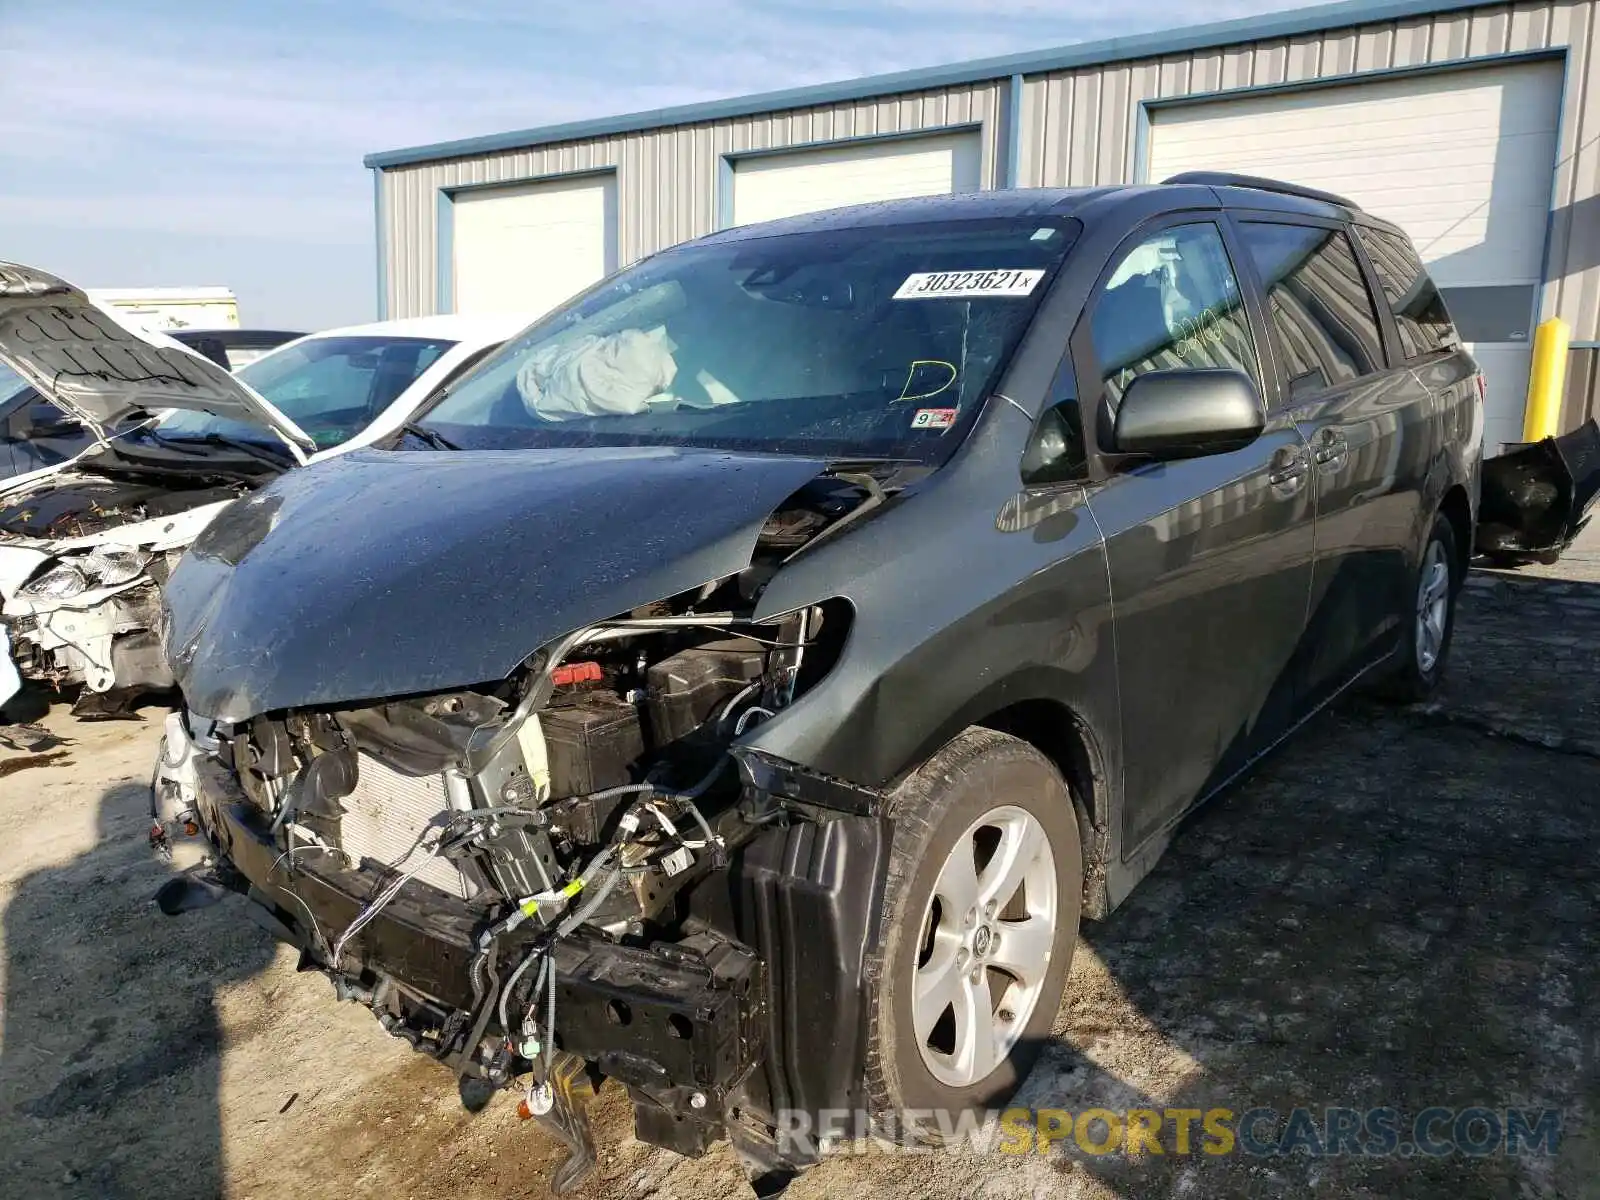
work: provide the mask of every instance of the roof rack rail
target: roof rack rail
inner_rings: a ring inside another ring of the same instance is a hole
[[[1348,198],[1322,190],[1261,177],[1213,171],[1188,171],[1164,179],[1162,184],[1183,184],[1204,186],[1248,188],[1314,200],[1360,211],[1360,206]]]

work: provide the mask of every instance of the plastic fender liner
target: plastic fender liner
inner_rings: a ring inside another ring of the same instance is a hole
[[[1600,424],[1593,419],[1567,434],[1527,445],[1484,462],[1482,496],[1475,550],[1483,554],[1509,556],[1563,551],[1584,525],[1587,511],[1600,493]]]
[[[737,849],[727,870],[706,878],[690,896],[691,913],[754,950],[766,967],[767,1056],[734,1098],[740,1108],[774,1126],[781,1110],[857,1109],[866,1103],[862,1082],[873,980],[867,977],[871,952],[877,941],[890,841],[889,823],[876,817],[842,816],[825,822],[774,826]]]

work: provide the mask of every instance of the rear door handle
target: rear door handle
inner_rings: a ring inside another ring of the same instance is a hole
[[[1337,469],[1343,466],[1348,450],[1348,441],[1342,433],[1332,430],[1325,430],[1319,436],[1313,456],[1319,465],[1327,465]]]

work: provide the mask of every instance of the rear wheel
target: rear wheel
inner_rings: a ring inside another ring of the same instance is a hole
[[[1425,544],[1415,586],[1413,610],[1407,614],[1402,661],[1387,690],[1391,697],[1402,702],[1419,702],[1430,697],[1444,675],[1452,639],[1456,604],[1463,576],[1463,561],[1453,524],[1441,513],[1435,519]]]
[[[1059,1008],[1078,932],[1082,887],[1082,859],[1076,815],[1068,788],[1051,762],[1025,741],[976,727],[959,734],[899,787],[891,800],[894,827],[867,1073],[868,1092],[880,1124],[889,1132],[907,1132],[896,1121],[905,1110],[932,1109],[954,1112],[998,1106],[1014,1092],[1033,1065]]]

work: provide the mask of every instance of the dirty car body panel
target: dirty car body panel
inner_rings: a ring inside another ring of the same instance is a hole
[[[155,798],[158,843],[194,822],[217,856],[205,886],[246,892],[254,915],[405,1039],[465,1076],[527,1087],[525,1102],[574,1152],[557,1186],[572,1186],[595,1155],[573,1082],[588,1068],[627,1086],[639,1137],[690,1154],[729,1136],[755,1179],[813,1161],[777,1136],[784,1112],[869,1107],[867,1083],[906,780],[977,726],[1030,743],[1060,774],[1082,848],[1082,910],[1102,916],[1148,871],[1184,814],[1250,766],[1345,685],[1402,660],[1414,579],[1437,514],[1475,516],[1482,417],[1467,403],[1477,369],[1457,347],[1415,364],[1394,352],[1394,319],[1372,309],[1373,355],[1346,380],[1336,344],[1318,387],[1291,371],[1290,301],[1338,344],[1318,283],[1277,297],[1238,227],[1241,213],[1311,231],[1346,230],[1353,214],[1333,199],[1197,182],[1142,188],[996,193],[865,206],[724,232],[634,266],[550,314],[419,419],[440,443],[400,453],[367,451],[277,481],[226,512],[196,542],[167,587],[163,639],[187,709],[171,721]],[[1185,416],[1186,395],[1214,422]]]

